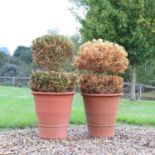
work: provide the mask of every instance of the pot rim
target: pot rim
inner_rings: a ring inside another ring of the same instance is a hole
[[[102,97],[103,96],[108,97],[121,96],[123,95],[123,93],[111,94],[89,94],[81,93],[82,96],[93,96],[91,97],[96,96]]]
[[[68,95],[73,95],[77,92],[74,91],[70,92],[38,92],[32,91],[32,94],[35,95],[48,95],[55,96]]]

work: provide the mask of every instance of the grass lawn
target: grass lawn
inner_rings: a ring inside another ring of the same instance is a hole
[[[31,94],[31,90],[27,88],[17,88],[0,86],[0,128],[13,127],[20,127],[31,126],[36,125],[36,118],[34,110],[33,98]],[[131,103],[130,101],[123,99],[121,99],[117,118],[117,122],[124,123],[142,125],[148,125],[155,126],[155,101],[140,101]],[[81,124],[85,123],[85,118],[83,106],[83,102],[82,98],[78,93],[74,98],[74,102],[73,104],[70,122],[76,124]]]

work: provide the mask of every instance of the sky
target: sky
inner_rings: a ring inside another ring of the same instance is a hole
[[[74,34],[78,32],[79,25],[69,10],[69,8],[70,4],[68,0],[0,0],[0,47],[8,47],[11,55],[18,45],[30,46],[33,39],[34,39],[47,33],[48,30],[52,29],[56,29],[58,30],[60,34],[69,35],[70,35]]]

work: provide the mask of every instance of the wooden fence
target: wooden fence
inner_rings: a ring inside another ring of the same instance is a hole
[[[144,84],[139,83],[137,84],[136,85],[136,96],[137,100],[145,99],[154,100],[155,100],[155,87],[153,86],[146,85]],[[131,83],[129,82],[124,82],[124,88],[123,93],[125,98],[130,98]]]
[[[25,87],[29,86],[29,82],[30,78],[28,77],[0,77],[0,84],[2,85],[11,86],[16,87],[14,86],[21,87]]]
[[[144,85],[146,84],[142,84],[138,83],[140,84],[136,84],[136,98],[139,100],[144,99],[155,100],[155,88],[154,86]],[[30,78],[28,77],[0,77],[0,85],[8,86],[19,87],[29,87],[29,82]],[[130,98],[131,83],[129,82],[124,82],[123,97],[126,98]],[[77,90],[79,90],[78,88]]]

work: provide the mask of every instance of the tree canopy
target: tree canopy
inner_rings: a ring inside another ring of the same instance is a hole
[[[13,56],[26,63],[32,63],[32,49],[30,47],[20,46],[22,45],[18,46],[14,52]]]
[[[10,55],[4,52],[5,51],[0,51],[0,66],[4,65],[3,64],[8,62],[10,58]]]
[[[128,56],[132,70],[132,74],[131,98],[135,99],[135,93],[136,73],[136,69],[137,65],[142,64],[147,60],[155,57],[155,1],[153,0],[95,0],[71,0],[75,5],[74,9],[80,8],[85,9],[86,13],[84,18],[79,16],[77,16],[82,26],[80,30],[82,36],[84,41],[95,39],[99,39],[99,38],[110,41],[115,42],[125,47],[126,51],[128,52]]]
[[[119,44],[123,45],[128,52],[128,56],[131,65],[134,64],[139,64],[149,58],[152,58],[152,56],[155,56],[155,50],[154,52],[155,44],[154,46],[155,36],[155,1],[151,0],[116,0],[118,1],[112,0],[84,0],[76,1],[78,0],[73,0],[77,6],[84,6],[87,11],[86,15],[84,19],[79,18],[82,25],[80,31],[85,41],[101,38],[107,40],[119,43]]]

